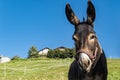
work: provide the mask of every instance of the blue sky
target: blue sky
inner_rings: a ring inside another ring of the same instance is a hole
[[[72,35],[74,31],[74,27],[68,21],[65,14],[65,7],[66,3],[70,3],[71,6],[74,11],[81,21],[82,21],[84,15],[85,19],[86,17],[87,0],[0,0],[0,54],[7,56],[11,58],[16,55],[17,55],[24,58],[27,57],[29,48],[32,46],[36,46],[38,50],[39,50],[45,47],[48,47],[52,49],[62,46],[68,47],[70,48],[74,47],[74,42],[72,39]],[[120,41],[120,18],[120,1],[118,0],[117,1],[113,0],[92,0],[93,3],[96,9],[96,19],[94,23],[95,30],[107,57],[120,58]]]

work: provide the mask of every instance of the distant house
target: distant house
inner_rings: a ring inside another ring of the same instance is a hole
[[[55,49],[56,50],[65,51],[65,47],[62,46]]]
[[[50,49],[46,47],[46,48],[43,49],[38,52],[39,55],[47,55],[49,50],[50,50]]]
[[[11,59],[7,57],[0,56],[0,63],[3,63],[10,62]]]

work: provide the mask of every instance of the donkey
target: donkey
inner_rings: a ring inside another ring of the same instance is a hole
[[[95,32],[93,29],[94,27],[93,23],[95,19],[96,15],[95,13],[95,9],[94,6],[90,0],[88,0],[87,15],[87,20],[84,19],[81,23],[80,21],[74,13],[69,4],[67,2],[66,6],[65,11],[68,21],[75,26],[75,31],[73,35],[73,39],[75,42],[75,46],[76,50],[75,59],[70,66],[70,68],[68,74],[68,80],[107,80],[108,69],[107,68],[107,62],[106,57],[102,48],[101,47]]]

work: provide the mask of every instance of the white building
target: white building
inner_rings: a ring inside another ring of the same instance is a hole
[[[41,50],[37,53],[40,55],[47,55],[49,50],[51,50],[49,48],[45,48]]]
[[[0,63],[3,63],[10,62],[11,59],[7,57],[0,56]]]
[[[55,49],[56,50],[57,49],[61,51],[65,51],[65,47],[62,46]]]

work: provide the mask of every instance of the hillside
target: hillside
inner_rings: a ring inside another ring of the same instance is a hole
[[[8,62],[10,63],[0,64],[0,80],[67,80],[67,75],[69,67],[69,66],[73,60],[74,59],[50,59],[45,58],[41,59],[28,59],[16,61]],[[108,67],[109,71],[108,80],[120,80],[120,59],[111,59],[113,60],[108,59]]]

